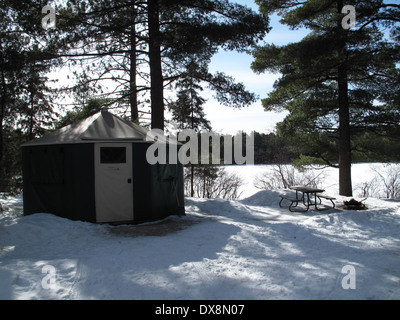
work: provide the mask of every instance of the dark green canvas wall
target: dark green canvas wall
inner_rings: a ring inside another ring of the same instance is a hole
[[[23,162],[24,196],[24,214],[41,213],[52,213],[59,216],[75,220],[96,222],[95,194],[94,143],[77,144],[26,146],[22,148]],[[133,155],[133,191],[132,200],[134,204],[134,223],[161,219],[178,212],[178,195],[179,203],[182,207],[184,200],[183,193],[183,167],[179,164],[160,164],[150,165],[146,159],[146,150],[150,143],[133,143],[132,151]]]
[[[145,221],[162,219],[173,214],[178,214],[178,206],[177,195],[179,200],[179,203],[182,207],[184,202],[183,189],[183,166],[180,164],[156,164],[150,165],[146,159],[146,152],[149,144],[145,143],[134,144],[133,151],[133,167],[134,199],[134,217],[135,221]],[[175,192],[174,184],[177,191]]]
[[[24,203],[24,214],[26,215],[39,212],[44,213],[52,213],[65,218],[95,222],[94,187],[93,144],[69,144],[64,145],[32,146],[22,148],[23,163]]]

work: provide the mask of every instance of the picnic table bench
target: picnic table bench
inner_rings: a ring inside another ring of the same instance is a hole
[[[281,199],[278,206],[282,207],[283,200],[287,200],[290,201],[289,210],[292,212],[298,210],[293,210],[292,207],[296,207],[300,201],[302,202],[306,209],[303,211],[306,212],[310,209],[310,206],[314,206],[316,210],[322,210],[317,207],[317,205],[322,203],[321,199],[325,199],[331,201],[333,208],[335,208],[335,204],[333,200],[337,199],[326,194],[322,194],[325,190],[317,188],[313,188],[305,186],[292,186],[288,188],[297,192],[296,193],[295,197],[288,195],[280,195]],[[302,194],[299,197],[299,191]]]
[[[330,200],[332,204],[333,208],[335,208],[335,204],[333,200],[336,200],[336,198],[328,195],[322,194],[317,194],[317,198],[319,198],[321,204],[321,198],[328,200]]]
[[[281,196],[280,194],[281,199],[279,203],[280,207],[282,207],[282,205],[281,205],[283,200],[285,199],[291,202],[289,206],[289,210],[292,212],[293,212],[292,207],[294,203],[296,207],[299,201],[300,202],[304,200],[300,199],[299,199],[291,197],[290,196],[281,194]]]

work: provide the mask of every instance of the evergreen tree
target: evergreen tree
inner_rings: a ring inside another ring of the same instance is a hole
[[[199,83],[200,81],[194,77],[195,68],[188,68],[189,71],[184,78],[180,79],[177,83],[176,86],[178,90],[177,95],[177,100],[169,104],[169,109],[172,115],[172,120],[176,123],[179,130],[188,129],[192,129],[198,131],[202,129],[210,131],[211,127],[210,122],[206,119],[203,107],[205,101],[198,92],[203,90],[202,86]],[[192,67],[196,67],[195,63]]]
[[[256,0],[264,14],[279,13],[282,17],[281,22],[293,28],[304,27],[310,29],[310,33],[301,41],[284,46],[266,45],[255,50],[252,67],[255,72],[273,71],[282,73],[281,78],[275,83],[273,91],[262,101],[265,110],[289,110],[289,115],[278,126],[278,132],[302,145],[308,154],[325,162],[339,167],[339,194],[348,196],[352,195],[351,172],[351,152],[354,147],[352,139],[368,130],[382,134],[397,130],[400,120],[399,105],[387,103],[399,94],[399,70],[396,66],[400,59],[398,43],[385,38],[383,31],[383,22],[393,27],[393,23],[398,19],[399,7],[395,5],[389,7],[380,0],[365,1],[349,1],[345,3],[354,6],[357,14],[356,27],[352,29],[343,28],[342,21],[346,16],[342,12],[344,4],[342,0],[330,0],[297,2],[292,0],[282,1]]]
[[[177,87],[181,89],[177,92],[177,100],[174,102],[169,104],[169,109],[172,115],[172,121],[177,124],[177,129],[180,131],[187,129],[195,130],[199,132],[202,129],[211,130],[210,122],[206,119],[203,108],[205,101],[199,94],[198,91],[202,91],[202,87],[197,83],[200,82],[193,77],[193,68],[186,76],[185,78],[177,82]],[[218,169],[213,166],[203,164],[202,166],[192,164],[189,164],[190,170],[190,174],[186,174],[185,178],[190,180],[190,196],[194,197],[194,180],[195,176],[199,176],[203,177],[202,181],[205,189],[206,177],[215,176]]]
[[[46,75],[59,61],[53,58],[56,47],[54,42],[48,39],[46,31],[41,26],[41,14],[42,6],[41,1],[31,1],[25,0],[21,1],[1,0],[0,5],[0,191],[9,190],[10,185],[14,185],[14,178],[20,176],[21,172],[19,144],[27,140],[32,139],[42,134],[52,126],[56,115],[53,109],[51,99],[54,92],[48,87],[48,79]]]
[[[242,84],[237,84],[229,77],[221,73],[211,75],[206,67],[212,55],[220,48],[231,50],[243,50],[252,45],[264,35],[267,30],[267,22],[259,15],[247,8],[224,0],[214,1],[205,0],[187,1],[163,0],[133,1],[123,0],[99,2],[88,0],[78,2],[69,0],[67,9],[61,12],[60,26],[74,33],[68,40],[72,50],[63,56],[79,62],[83,67],[79,83],[76,87],[77,91],[89,95],[97,94],[101,97],[113,96],[118,103],[124,103],[129,96],[129,104],[139,104],[135,96],[138,92],[150,91],[152,127],[164,129],[164,90],[187,74],[188,65],[195,61],[199,67],[197,78],[208,84],[217,94],[217,99],[226,104],[230,103],[239,107],[253,102],[256,97],[246,91]],[[106,86],[99,86],[103,80],[116,82],[115,90],[104,91]],[[131,114],[136,114],[135,108],[131,107]],[[141,85],[136,79],[137,75],[141,80]]]

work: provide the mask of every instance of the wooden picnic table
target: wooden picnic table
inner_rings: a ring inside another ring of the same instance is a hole
[[[325,192],[325,190],[323,189],[304,186],[298,185],[294,185],[296,186],[290,186],[289,188],[296,191],[296,199],[298,199],[302,200],[304,205],[308,208],[307,209],[306,211],[308,211],[311,205],[314,205],[316,210],[318,210],[317,205],[317,194]],[[301,192],[303,196],[299,197],[298,193]],[[311,197],[314,197],[314,202],[312,201]]]
[[[283,199],[286,199],[292,202],[289,207],[289,211],[293,211],[291,206],[297,206],[298,202],[302,202],[306,208],[305,212],[306,211],[310,210],[310,206],[314,206],[316,210],[321,210],[317,208],[318,201],[321,205],[321,198],[323,198],[331,201],[334,209],[335,205],[336,204],[332,201],[336,199],[335,198],[322,194],[325,190],[324,189],[309,187],[307,186],[295,185],[288,188],[297,192],[295,198],[287,196],[281,195],[280,207]],[[301,197],[299,194],[300,191]]]

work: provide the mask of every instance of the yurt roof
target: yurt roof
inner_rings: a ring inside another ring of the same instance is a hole
[[[109,141],[129,142],[127,141],[138,142],[152,141],[152,137],[151,132],[147,129],[127,120],[121,118],[105,110],[101,111],[89,117],[59,129],[51,133],[23,144],[23,146],[48,145],[61,144],[86,143],[100,141],[106,142]],[[166,142],[166,137],[164,137]]]

